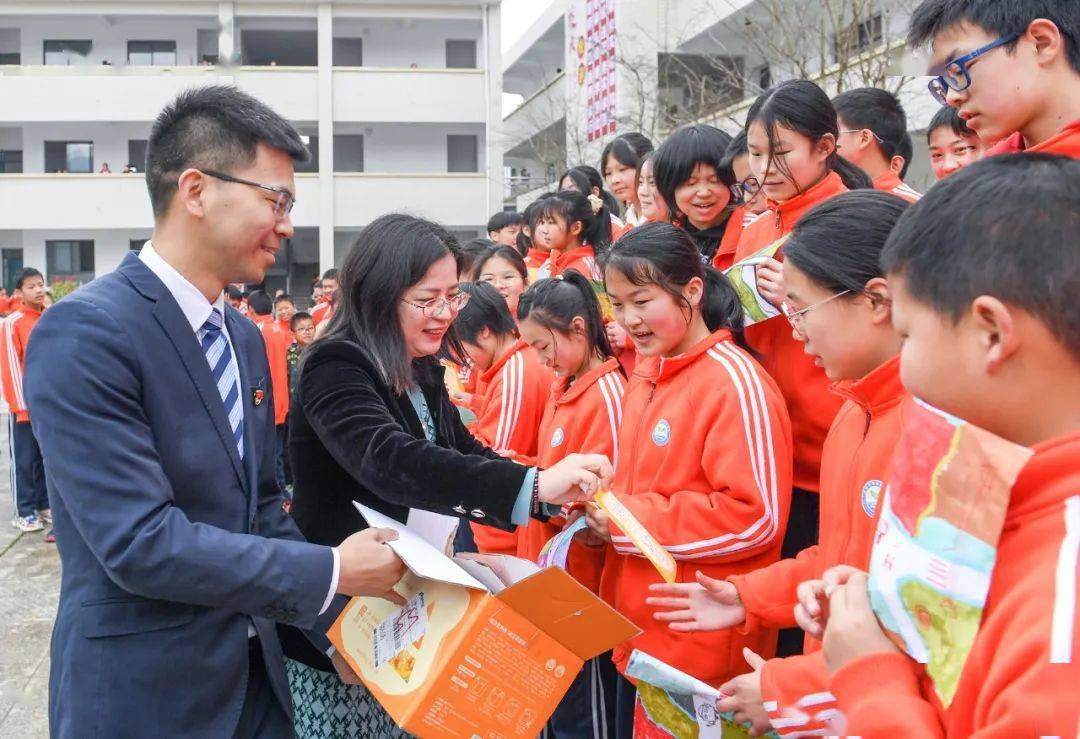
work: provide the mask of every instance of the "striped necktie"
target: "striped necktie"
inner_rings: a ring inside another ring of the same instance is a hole
[[[243,419],[238,371],[232,359],[232,354],[228,338],[222,330],[223,318],[218,309],[214,309],[202,327],[200,341],[226,412],[240,458],[244,458],[243,435]]]

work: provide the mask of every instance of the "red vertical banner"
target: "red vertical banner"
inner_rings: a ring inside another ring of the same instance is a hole
[[[615,0],[586,0],[586,45],[585,78],[587,104],[586,113],[587,138],[590,142],[615,132],[616,124],[616,57]]]

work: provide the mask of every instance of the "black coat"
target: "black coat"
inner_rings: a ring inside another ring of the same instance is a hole
[[[303,358],[298,386],[294,389],[289,418],[289,455],[294,482],[292,514],[302,533],[311,542],[335,546],[367,524],[351,502],[359,502],[404,523],[410,508],[420,508],[510,530],[511,514],[528,468],[504,459],[475,440],[465,428],[442,383],[443,369],[432,357],[414,362],[414,372],[436,424],[436,443],[429,443],[408,395],[397,395],[377,370],[372,356],[358,343],[342,339],[317,341]],[[315,658],[303,639],[285,637],[287,654],[327,670],[329,662]]]

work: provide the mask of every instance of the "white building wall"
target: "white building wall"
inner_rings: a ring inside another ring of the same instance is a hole
[[[22,65],[44,65],[44,40],[90,40],[94,43],[87,61],[90,65],[100,65],[105,60],[114,66],[127,62],[127,41],[172,40],[177,42],[177,65],[193,66],[198,64],[197,29],[217,29],[217,19],[213,16],[195,18],[173,17],[166,18],[142,17],[126,17],[122,15],[88,15],[76,17],[38,17],[0,16],[0,27],[20,27],[20,51]]]

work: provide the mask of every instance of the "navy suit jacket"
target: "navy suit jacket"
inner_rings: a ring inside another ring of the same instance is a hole
[[[249,673],[247,626],[254,622],[275,695],[292,712],[275,620],[323,635],[343,600],[319,617],[332,580],[333,554],[328,547],[305,543],[283,506],[275,471],[275,433],[270,376],[262,338],[256,327],[229,306],[224,316],[238,364],[244,405],[244,458],[238,455],[222,402],[197,338],[172,295],[134,253],[128,253],[118,270],[94,281],[51,307],[36,326],[26,354],[25,387],[35,433],[41,446],[62,569],[59,607],[52,638],[49,713],[53,737],[231,737],[239,719]]]

